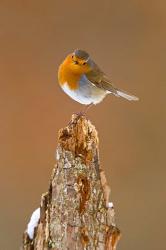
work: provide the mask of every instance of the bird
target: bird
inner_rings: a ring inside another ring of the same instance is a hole
[[[118,97],[122,97],[130,101],[138,101],[139,98],[123,90],[116,87],[108,77],[100,68],[86,51],[80,49],[76,49],[75,51],[67,55],[63,62],[60,65],[58,71],[58,80],[59,84],[65,93],[69,96],[74,100],[86,106],[86,110],[95,103],[95,105],[101,102],[108,94],[112,94]]]

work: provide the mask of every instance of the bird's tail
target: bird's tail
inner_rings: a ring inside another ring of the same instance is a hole
[[[116,94],[117,96],[122,97],[130,101],[138,101],[139,99],[139,98],[135,96],[130,94],[125,91],[118,89],[116,89]]]

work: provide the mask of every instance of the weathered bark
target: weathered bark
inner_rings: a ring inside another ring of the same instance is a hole
[[[67,127],[59,131],[59,135],[57,151],[57,163],[53,171],[48,192],[42,195],[40,210],[40,218],[32,240],[25,231],[23,238],[23,250],[44,250],[48,249],[61,250],[69,249],[70,250],[115,250],[120,236],[120,230],[115,226],[114,209],[109,202],[110,189],[107,184],[104,172],[100,167],[98,153],[98,138],[96,129],[85,117],[81,116],[73,115],[72,119]]]

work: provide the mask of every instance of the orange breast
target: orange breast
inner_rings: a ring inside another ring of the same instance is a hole
[[[77,89],[78,87],[79,82],[81,75],[71,71],[69,67],[67,67],[66,63],[62,63],[59,68],[58,75],[59,84],[61,85],[65,85],[63,84],[68,83],[69,88],[72,90]]]

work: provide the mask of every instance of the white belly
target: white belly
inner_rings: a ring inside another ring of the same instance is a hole
[[[87,105],[92,104],[90,103],[96,104],[102,101],[104,97],[105,97],[107,93],[106,91],[99,88],[98,88],[89,82],[86,77],[86,83],[84,78],[80,81],[79,88],[76,90],[72,90],[69,88],[67,83],[66,83],[62,85],[61,86],[64,92],[68,95],[74,100],[82,104]]]

